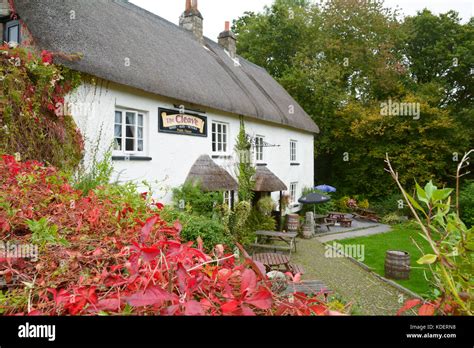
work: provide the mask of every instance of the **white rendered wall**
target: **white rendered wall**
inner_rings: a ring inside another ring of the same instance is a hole
[[[229,155],[235,158],[234,148],[240,125],[238,116],[150,94],[134,89],[104,81],[99,81],[95,84],[84,84],[68,98],[70,110],[85,139],[86,145],[86,153],[85,164],[89,164],[93,153],[97,151],[99,159],[112,144],[114,133],[114,117],[116,107],[142,111],[145,115],[145,152],[139,156],[150,156],[152,161],[114,161],[114,182],[117,178],[121,182],[132,180],[136,182],[146,181],[152,183],[156,197],[164,203],[171,202],[171,189],[183,184],[191,167],[199,156],[203,154],[213,155],[211,145],[211,121],[225,122],[229,124]],[[264,162],[290,189],[290,183],[298,182],[297,197],[301,197],[301,192],[304,187],[312,187],[314,178],[314,139],[313,134],[245,117],[246,132],[252,136],[258,135],[263,136],[266,143],[280,146],[276,147],[264,147]],[[208,138],[162,133],[158,133],[158,107],[175,109],[173,104],[184,104],[187,108],[203,110],[208,119]],[[290,166],[290,139],[297,141],[297,166]],[[218,164],[224,166],[235,178],[234,159],[214,159]],[[277,202],[280,193],[274,193],[273,197]],[[296,206],[292,211],[297,210]]]

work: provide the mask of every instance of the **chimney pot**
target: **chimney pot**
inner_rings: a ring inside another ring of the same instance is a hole
[[[219,45],[226,49],[229,53],[229,55],[233,58],[235,58],[236,54],[236,37],[234,33],[230,30],[230,23],[229,21],[225,21],[225,30],[219,34],[218,41]]]
[[[205,41],[204,40],[203,33],[203,18],[201,14],[198,9],[198,0],[186,0],[186,5],[184,13],[181,15],[179,23],[181,27],[188,31],[193,33],[196,38],[201,42]]]

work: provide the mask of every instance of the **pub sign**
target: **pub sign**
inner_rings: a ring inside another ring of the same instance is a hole
[[[207,137],[207,117],[197,114],[181,110],[174,110],[172,109],[158,108],[159,132],[166,133],[195,136]]]

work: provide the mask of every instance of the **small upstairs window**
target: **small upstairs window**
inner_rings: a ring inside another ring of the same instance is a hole
[[[8,22],[7,22],[5,26],[5,35],[4,40],[8,43],[14,42],[15,43],[19,44],[21,41],[21,29],[20,22],[17,20],[13,20]]]
[[[257,135],[255,138],[255,153],[256,161],[259,162],[263,161],[264,159],[264,155],[263,151],[264,147],[264,137],[262,136]]]
[[[297,141],[295,140],[291,140],[290,143],[290,162],[292,162],[292,163],[297,161]]]
[[[212,152],[215,154],[226,154],[228,151],[229,125],[227,123],[217,122],[212,122]]]

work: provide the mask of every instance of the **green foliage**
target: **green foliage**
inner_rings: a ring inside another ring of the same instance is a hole
[[[88,195],[90,191],[95,189],[98,187],[107,185],[111,180],[111,176],[113,172],[112,151],[108,150],[105,154],[103,158],[99,161],[97,152],[99,148],[97,145],[96,149],[97,149],[93,156],[91,165],[89,169],[80,168],[76,171],[74,179],[74,188],[82,191],[84,196]]]
[[[453,13],[437,16],[425,11],[400,23],[394,11],[385,7],[383,2],[334,0],[325,2],[293,1],[276,1],[261,13],[247,13],[233,24],[238,37],[238,48],[241,55],[266,68],[314,119],[321,129],[321,134],[315,140],[316,159],[319,164],[316,179],[338,187],[338,194],[351,195],[356,192],[370,198],[382,199],[397,192],[397,188],[384,173],[384,156],[389,152],[393,161],[403,175],[400,180],[410,191],[415,178],[422,181],[434,180],[442,184],[453,183],[452,178],[447,175],[453,167],[452,154],[464,152],[465,146],[474,140],[474,112],[472,106],[472,80],[469,68],[473,66],[473,20],[463,25]],[[420,118],[381,115],[382,104],[389,101],[420,104]],[[459,58],[457,66],[453,66],[455,57]]]
[[[461,219],[465,222],[467,226],[474,227],[474,181],[471,181],[463,184],[463,188],[460,192],[460,213]]]
[[[371,202],[371,209],[375,211],[379,216],[383,216],[391,214],[396,214],[399,216],[411,216],[408,206],[404,202],[403,196],[399,193],[394,193],[396,194],[389,195],[383,198],[380,198]],[[403,204],[403,208],[399,209],[401,203]]]
[[[199,185],[197,185],[190,183],[184,183],[181,187],[173,189],[173,202],[175,207],[179,207],[180,202],[184,201],[188,211],[200,215],[204,215],[210,217],[212,216],[217,205],[221,204],[223,200],[223,194],[220,192],[203,192]]]
[[[402,223],[403,220],[402,219],[397,213],[389,213],[382,217],[382,223],[386,224],[391,225]]]
[[[60,244],[63,245],[67,245],[68,243],[66,239],[60,237],[58,233],[58,228],[55,224],[51,225],[50,224],[47,218],[42,218],[38,221],[30,220],[26,220],[26,224],[32,233],[31,239],[33,243],[39,245],[40,249],[44,249],[45,245],[56,245]]]
[[[275,203],[271,197],[267,196],[260,199],[255,206],[251,211],[246,224],[248,230],[255,232],[258,230],[274,231],[276,228],[276,222],[274,218],[271,214],[275,207]]]
[[[19,289],[12,289],[4,292],[0,290],[0,315],[4,315],[7,310],[15,309],[19,312],[22,312],[26,310],[28,305],[28,290],[26,287]]]
[[[237,177],[239,185],[238,196],[240,201],[246,201],[251,202],[255,193],[253,191],[255,184],[253,177],[255,173],[255,169],[252,165],[251,160],[251,153],[250,155],[251,146],[249,138],[245,131],[245,124],[242,116],[240,122],[240,128],[238,136],[236,142],[235,151],[239,159],[238,170]]]
[[[232,213],[229,218],[229,223],[228,227],[230,232],[235,240],[241,244],[246,245],[252,242],[255,236],[253,228],[249,228],[248,222],[250,214],[252,209],[250,203],[246,201],[239,201],[236,205]]]
[[[270,216],[274,209],[275,209],[276,205],[271,196],[265,196],[267,197],[263,197],[257,202],[256,206],[256,210],[260,213],[265,216]]]
[[[192,241],[196,248],[198,238],[202,239],[206,251],[212,251],[217,244],[222,244],[232,248],[233,244],[233,240],[232,237],[219,220],[210,218],[202,215],[197,215],[179,211],[173,208],[167,208],[161,213],[161,217],[166,221],[172,224],[177,220],[181,223],[183,228],[180,235],[183,241]]]
[[[422,265],[429,265],[434,277],[438,292],[445,303],[449,303],[455,313],[463,315],[472,315],[474,302],[470,300],[473,296],[472,282],[472,260],[474,256],[474,228],[468,229],[456,213],[451,212],[451,199],[452,189],[440,189],[430,181],[423,188],[416,184],[416,194],[417,200],[406,192],[407,202],[416,213],[416,217],[423,232],[422,236],[427,240],[431,248],[431,252],[425,253],[417,262]]]
[[[53,58],[51,53],[44,51],[41,57],[31,50],[23,47],[11,48],[4,44],[0,49],[0,74],[2,78],[0,85],[0,153],[14,154],[18,152],[23,160],[36,160],[49,163],[63,170],[72,172],[79,163],[82,157],[83,147],[83,139],[72,117],[64,114],[65,108],[64,97],[78,86],[81,80],[81,75],[64,67],[51,64]]]

